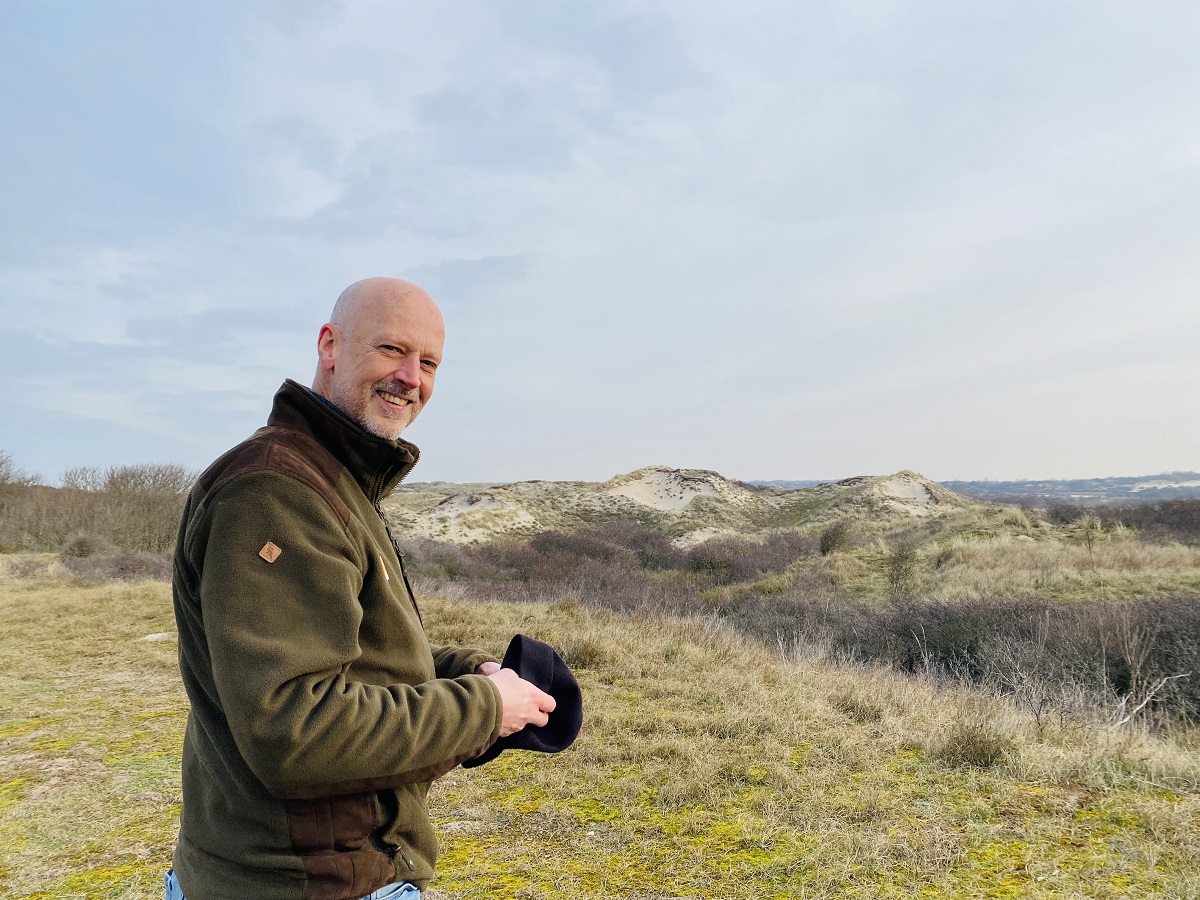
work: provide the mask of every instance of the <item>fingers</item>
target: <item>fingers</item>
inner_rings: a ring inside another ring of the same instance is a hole
[[[530,682],[520,678],[513,669],[501,669],[487,676],[496,686],[501,696],[503,707],[501,736],[508,736],[530,725],[540,727],[548,724],[549,714],[556,706],[556,700]]]

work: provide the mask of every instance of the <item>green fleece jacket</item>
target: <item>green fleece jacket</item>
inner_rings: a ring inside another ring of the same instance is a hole
[[[174,867],[188,900],[354,900],[396,879],[424,886],[433,875],[437,845],[425,800],[430,783],[464,760],[478,756],[498,738],[502,713],[501,697],[490,680],[473,672],[489,655],[473,649],[431,648],[378,504],[418,460],[414,445],[373,436],[312,391],[290,380],[277,393],[267,426],[220,458],[201,476],[187,501],[175,553],[173,590],[182,677],[191,703],[183,750],[183,804]]]

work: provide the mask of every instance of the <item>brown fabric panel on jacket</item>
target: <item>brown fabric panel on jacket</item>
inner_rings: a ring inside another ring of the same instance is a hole
[[[337,493],[335,485],[344,470],[340,462],[314,439],[308,435],[289,429],[267,426],[258,430],[249,441],[220,457],[202,476],[201,483],[209,499],[236,477],[262,472],[277,473],[293,479],[313,489],[336,513],[344,526],[351,516],[347,505]]]
[[[308,882],[305,891],[305,900],[356,900],[395,880],[395,869],[389,857],[382,852],[372,850],[368,851],[342,852],[330,851],[301,857]]]
[[[332,848],[333,838],[327,799],[285,803],[285,810],[292,847],[301,853]]]
[[[335,845],[349,847],[368,845],[370,832],[378,825],[374,811],[373,792],[335,798],[330,804],[332,832]]]
[[[337,797],[284,802],[292,846],[301,860],[307,879],[306,900],[355,900],[394,880],[395,871],[391,857],[371,844],[370,835],[377,825],[372,794],[357,794]]]

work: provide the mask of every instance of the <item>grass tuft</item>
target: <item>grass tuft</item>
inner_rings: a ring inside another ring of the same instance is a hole
[[[957,722],[951,724],[937,747],[937,756],[952,766],[971,766],[982,769],[989,769],[1001,763],[1014,748],[1013,741],[990,724],[978,722],[968,723]]]

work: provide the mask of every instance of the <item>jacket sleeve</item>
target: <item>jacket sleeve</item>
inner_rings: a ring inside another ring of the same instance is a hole
[[[216,689],[236,746],[250,768],[271,792],[282,797],[315,797],[383,788],[432,779],[491,745],[499,733],[502,709],[499,693],[489,679],[475,674],[382,686],[349,680],[345,673],[358,655],[362,608],[358,600],[367,564],[338,516],[312,489],[277,473],[258,473],[238,477],[211,498],[205,524],[189,542],[189,551],[200,564],[199,598]],[[268,540],[283,550],[272,563],[258,556]],[[419,653],[428,652],[422,635]]]
[[[486,661],[501,662],[499,660],[482,650],[475,648],[444,646],[433,646],[432,653],[438,678],[453,678],[467,674],[472,674],[479,665]]]

